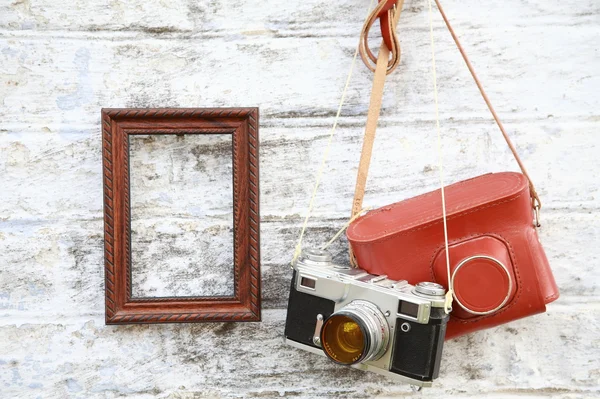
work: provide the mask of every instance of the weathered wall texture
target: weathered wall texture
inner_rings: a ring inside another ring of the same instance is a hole
[[[445,1],[446,9],[533,176],[544,201],[542,239],[563,295],[546,313],[447,343],[440,378],[434,387],[421,394],[377,376],[334,366],[323,358],[288,348],[282,344],[290,256],[367,7],[367,1],[306,1],[87,0],[1,0],[0,13],[0,398],[107,398],[128,395],[135,398],[272,397],[531,397],[578,398],[600,396],[600,215],[599,141],[600,115],[600,4],[593,0],[535,0]],[[249,324],[104,326],[100,107],[162,107],[259,106],[261,110],[261,194],[264,322]],[[426,1],[408,0],[399,26],[404,54],[401,67],[389,78],[365,204],[382,205],[436,188],[437,176]],[[435,29],[447,180],[454,181],[490,171],[516,168],[437,15]],[[318,244],[331,236],[348,216],[368,101],[371,73],[357,65],[307,239]]]
[[[234,295],[233,268],[233,227],[232,134],[193,135],[176,135],[130,136],[129,144],[130,162],[132,280],[132,296],[137,297],[196,296]]]

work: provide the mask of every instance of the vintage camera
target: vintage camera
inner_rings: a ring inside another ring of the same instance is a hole
[[[389,280],[384,276],[372,275],[363,270],[333,264],[330,255],[325,251],[310,249],[304,250],[294,266],[285,330],[285,341],[292,346],[326,356],[336,363],[382,374],[416,386],[431,386],[433,380],[438,377],[446,328],[449,317],[444,310],[445,289],[438,284],[425,282],[413,286],[404,281]]]

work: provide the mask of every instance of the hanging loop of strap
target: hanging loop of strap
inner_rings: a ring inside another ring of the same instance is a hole
[[[368,43],[368,38],[370,30],[377,19],[379,19],[383,41],[389,51],[387,63],[387,74],[393,72],[399,64],[401,52],[400,45],[396,30],[397,18],[401,10],[401,5],[398,7],[396,0],[379,0],[378,5],[374,8],[366,19],[360,34],[359,51],[361,57],[366,66],[373,72],[375,72],[378,57],[371,50]]]
[[[381,105],[385,75],[378,64],[387,59],[387,74],[394,70],[400,61],[400,44],[395,29],[404,1],[400,0],[390,9],[390,0],[381,0],[368,17],[363,27],[360,40],[359,51],[363,60],[369,69],[375,72],[374,81],[365,134],[354,199],[352,215],[356,214],[362,207],[362,202],[364,194],[374,138]],[[539,215],[542,204],[534,185],[525,167],[487,95],[466,53],[448,19],[441,5],[439,0],[434,1],[472,77],[519,167],[524,176],[528,179],[533,210],[535,214],[535,226],[540,227]],[[377,59],[368,47],[368,33],[374,22],[381,14],[382,32],[386,32],[388,25],[391,39],[389,48],[384,37]],[[383,16],[393,17],[384,25]],[[381,54],[382,50],[389,55]],[[374,67],[371,63],[376,62]]]

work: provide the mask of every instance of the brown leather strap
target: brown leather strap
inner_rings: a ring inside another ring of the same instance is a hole
[[[389,57],[390,51],[383,40],[377,58],[372,89],[365,130],[361,154],[357,176],[352,212],[352,217],[361,211],[363,201],[374,141],[381,107],[385,81],[387,73],[389,73],[390,65]],[[396,6],[392,20],[394,32],[401,13],[404,0],[398,0]],[[370,15],[375,15],[379,12],[376,7]],[[368,17],[365,26],[372,24]],[[361,34],[361,44],[366,37]],[[383,0],[378,6],[386,3]]]
[[[375,71],[367,119],[358,171],[352,210],[352,216],[356,215],[361,210],[365,191],[367,177],[372,154],[372,150],[375,138],[376,130],[381,107],[389,54],[389,50],[383,41],[380,48]]]
[[[391,21],[392,14],[390,11],[394,8],[396,4],[396,0],[378,0],[379,3],[384,2],[385,5],[377,16],[380,18],[380,29],[382,38],[390,50],[393,47],[392,38],[393,33],[394,35],[394,29],[392,29]]]
[[[361,211],[364,198],[367,177],[372,154],[372,150],[375,138],[376,130],[381,107],[385,81],[388,67],[389,50],[384,42],[382,42],[379,51],[374,77],[369,108],[358,171],[352,209],[352,219]],[[350,262],[353,267],[358,267],[356,260],[353,254],[352,247],[349,245]]]
[[[394,1],[394,7],[390,9],[389,2],[381,0],[371,12],[365,21],[360,34],[359,52],[364,63],[371,71],[375,71],[378,58],[371,51],[368,44],[368,37],[371,27],[379,17],[381,26],[383,41],[388,50],[387,69],[387,74],[391,73],[399,64],[401,52],[399,40],[396,31],[396,26],[403,6],[404,0]]]
[[[358,173],[352,210],[352,216],[356,215],[362,208],[366,184],[376,129],[381,107],[385,77],[396,68],[400,60],[400,46],[395,30],[405,0],[398,0],[395,9],[390,10],[393,16],[390,28],[393,33],[392,43],[396,43],[390,51],[384,41],[381,45],[377,59],[368,47],[368,34],[371,27],[386,5],[386,1],[381,1],[368,17],[362,29],[359,50],[364,63],[371,70],[375,72],[372,91]],[[541,206],[541,202],[533,183],[524,165],[482,86],[467,55],[451,25],[439,1],[435,0],[436,5],[478,88],[484,100],[521,170],[529,182],[532,205],[537,214]],[[370,61],[376,62],[376,67],[371,66]],[[391,52],[392,58],[388,59]]]
[[[522,172],[528,179],[530,188],[530,194],[532,198],[532,207],[537,209],[541,208],[541,202],[533,183],[528,173],[513,144],[505,130],[503,125],[493,107],[465,51],[460,42],[447,17],[439,1],[440,0],[434,0],[444,21],[471,74],[485,102],[500,130]]]
[[[374,71],[374,77],[362,148],[358,171],[352,210],[352,218],[361,211],[365,190],[377,125],[381,107],[385,81],[387,75],[390,71],[390,63],[389,59],[390,51],[383,40],[376,61],[376,65]],[[400,16],[404,0],[398,0],[396,4],[396,10],[392,18],[393,30],[394,31]],[[351,246],[349,246],[350,256],[350,261],[353,267],[357,267],[357,263],[352,251]],[[398,59],[399,57],[399,46],[398,48]],[[393,65],[392,70],[396,67]],[[363,42],[361,35],[361,43]]]

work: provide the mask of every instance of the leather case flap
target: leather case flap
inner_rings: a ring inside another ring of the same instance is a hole
[[[347,231],[347,238],[354,243],[372,242],[405,232],[436,221],[442,219],[442,207],[440,189],[432,192],[408,199],[370,212],[350,225]],[[482,207],[489,203],[500,201],[504,199],[509,200],[521,194],[524,190],[528,190],[528,182],[523,174],[512,172],[504,172],[500,173],[491,173],[450,185],[445,188],[447,218],[467,211]]]

